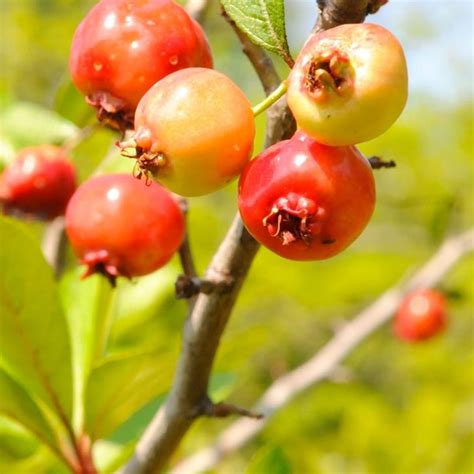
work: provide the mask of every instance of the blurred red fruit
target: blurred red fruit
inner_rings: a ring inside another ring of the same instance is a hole
[[[39,145],[21,150],[14,161],[5,169],[0,179],[0,200],[6,213],[13,213],[17,211],[28,214],[32,214],[39,218],[46,219],[51,219],[64,213],[66,206],[76,187],[75,174],[74,168],[64,151],[59,147],[51,145]]]
[[[394,324],[394,329],[399,338],[408,341],[419,341],[427,339],[442,331],[446,325],[446,299],[440,292],[430,289],[422,289],[413,292],[406,297],[401,304],[395,317]]]

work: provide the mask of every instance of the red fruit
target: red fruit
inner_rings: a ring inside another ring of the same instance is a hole
[[[355,147],[329,147],[318,143],[302,132],[297,132],[291,140],[280,142],[266,150],[248,164],[241,176],[239,186],[239,208],[244,224],[255,239],[282,257],[294,260],[316,260],[328,258],[337,254],[353,242],[366,226],[374,210],[375,198],[375,183],[370,165]]]
[[[5,169],[0,179],[0,201],[7,213],[18,211],[35,215],[40,218],[51,219],[64,213],[66,206],[76,187],[75,174],[74,168],[63,149],[52,145],[40,145],[21,150],[14,161]]]
[[[87,15],[76,30],[73,40],[70,58],[70,70],[73,81],[77,88],[86,95],[86,100],[97,109],[98,118],[105,121],[116,128],[123,129],[133,126],[133,114],[140,99],[153,84],[174,71],[193,66],[212,67],[212,58],[206,36],[199,24],[193,20],[181,6],[171,0],[101,0]]]
[[[185,226],[183,214],[176,202],[168,191],[154,182],[148,186],[129,175],[116,174],[95,177],[81,185],[71,199],[66,212],[66,231],[76,255],[87,268],[84,277],[97,272],[106,275],[113,284],[117,276],[133,277],[150,273],[166,264],[179,247],[184,237]]]
[[[123,154],[137,159],[139,171],[138,176],[150,174],[161,183],[176,193],[186,196],[195,196],[209,193],[223,186],[238,175],[247,163],[251,155],[255,131],[254,119],[251,105],[241,90],[224,74],[210,69],[196,68],[189,68],[174,73],[161,80],[147,92],[140,102],[135,115],[135,133],[131,140],[122,143]]]
[[[431,289],[423,289],[412,292],[402,302],[396,314],[394,322],[394,328],[395,332],[400,339],[413,342],[427,339],[442,331],[446,325],[446,301],[444,296],[438,291]]]
[[[404,108],[407,98],[408,79],[406,62],[402,47],[396,38],[385,28],[372,24],[346,24],[310,36],[300,53],[289,77],[287,98],[289,106],[295,117],[298,127],[320,142],[328,145],[337,146],[352,145],[372,139],[386,131],[396,120]]]

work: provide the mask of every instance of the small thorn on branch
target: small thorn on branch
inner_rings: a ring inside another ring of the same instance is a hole
[[[211,404],[207,411],[203,414],[206,415],[204,416],[221,418],[226,417],[233,415],[238,415],[254,419],[261,419],[265,416],[260,413],[256,413],[246,409],[230,404],[220,402],[216,404]]]
[[[229,289],[232,282],[227,281],[216,283],[212,281],[200,278],[196,276],[179,275],[175,283],[175,294],[178,299],[188,299],[200,293],[208,294],[215,293],[226,293]]]
[[[202,292],[208,294],[214,290],[215,286],[212,282],[202,279],[198,277],[193,277],[186,275],[179,275],[175,283],[175,294],[178,299],[187,299],[192,297]]]
[[[198,416],[205,416],[213,418],[223,418],[234,415],[238,415],[254,419],[260,419],[265,418],[263,414],[254,412],[225,402],[213,403],[209,397],[206,397],[201,405],[197,411]]]
[[[393,168],[396,167],[396,162],[392,160],[383,160],[381,157],[377,156],[373,156],[368,158],[368,162],[369,161],[372,168],[373,169],[389,168]]]

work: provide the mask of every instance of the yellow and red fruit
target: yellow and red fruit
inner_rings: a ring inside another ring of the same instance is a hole
[[[402,47],[397,39],[386,28],[373,24],[346,24],[310,36],[300,53],[290,75],[287,96],[289,106],[295,117],[297,126],[319,142],[333,146],[344,146],[357,144],[374,138],[385,132],[395,121],[403,111],[407,98],[408,82],[406,61]]]
[[[185,196],[195,196],[207,194],[220,188],[239,175],[251,156],[255,131],[254,119],[251,104],[238,86],[222,73],[210,69],[200,68],[188,68],[171,74],[157,83],[147,92],[138,105],[135,117],[135,133],[131,139],[120,144],[124,155],[137,158],[138,176],[143,173],[150,175],[175,193]]]

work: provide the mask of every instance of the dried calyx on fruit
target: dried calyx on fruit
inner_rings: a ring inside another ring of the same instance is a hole
[[[179,247],[184,237],[185,226],[183,213],[172,195],[164,188],[153,182],[148,186],[129,175],[118,174],[95,177],[81,185],[71,199],[66,212],[66,231],[72,246],[77,256],[86,267],[83,277],[96,273],[104,274],[113,285],[118,276],[132,277],[144,275],[152,272],[166,264]]]
[[[193,66],[212,68],[212,57],[205,34],[199,24],[192,19],[184,9],[173,0],[103,0],[94,6],[78,27],[73,38],[70,59],[70,68],[72,79],[77,88],[86,95],[87,102],[96,108],[98,119],[120,130],[133,127],[133,118],[135,109],[140,99],[153,84],[174,71]]]
[[[200,68],[188,68],[174,73],[161,80],[147,92],[138,105],[135,117],[135,133],[130,139],[119,144],[123,155],[137,160],[135,175],[141,177],[154,178],[174,192],[184,196],[197,196],[212,192],[220,188],[239,175],[251,156],[255,131],[254,119],[251,104],[238,86],[222,73],[210,69]]]
[[[264,151],[247,165],[241,176],[239,184],[239,208],[244,224],[255,239],[274,252],[286,258],[297,260],[315,260],[328,258],[339,253],[354,241],[366,226],[373,212],[375,203],[375,186],[372,171],[368,162],[355,147],[329,147],[318,143],[299,130],[291,140],[280,142]]]
[[[51,219],[63,214],[67,204],[76,187],[75,171],[65,152],[62,148],[51,145],[39,145],[21,150],[14,161],[6,168],[0,178],[0,201],[6,214],[14,214],[18,212],[31,215],[41,219]]]
[[[408,83],[406,62],[402,47],[396,38],[385,28],[372,24],[346,24],[310,36],[300,53],[290,75],[287,96],[289,106],[295,117],[298,127],[320,142],[332,146],[341,146],[352,145],[372,139],[386,131],[395,121],[401,113],[406,103]]]

